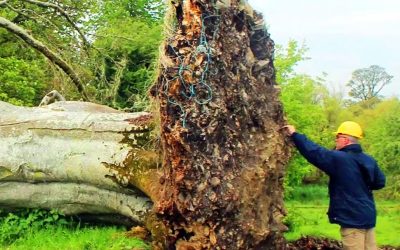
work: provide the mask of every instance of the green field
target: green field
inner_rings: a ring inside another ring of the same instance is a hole
[[[289,232],[285,233],[285,238],[290,241],[295,240],[304,235],[309,235],[321,237],[326,237],[336,239],[340,239],[339,230],[339,226],[334,224],[330,224],[326,214],[328,207],[328,202],[327,191],[325,187],[312,186],[308,187],[301,187],[291,193],[291,198],[285,202],[288,213],[286,221],[290,228]],[[399,235],[400,231],[400,201],[388,201],[377,199],[376,202],[378,215],[377,220],[376,232],[378,245],[383,245],[400,246],[400,239]]]
[[[297,239],[303,235],[309,235],[332,238],[336,239],[340,239],[339,230],[339,226],[329,223],[326,213],[327,209],[326,205],[303,204],[296,202],[287,202],[288,215],[292,224],[292,229],[285,234],[286,239],[291,240]],[[400,236],[399,238],[400,226],[399,222],[400,220],[400,202],[383,202],[377,201],[377,207],[378,213],[376,231],[378,245],[385,245],[400,246]]]
[[[42,211],[34,210],[34,211],[20,215],[7,216],[0,220],[0,249],[19,250],[29,249],[30,250],[93,250],[112,249],[119,250],[130,249],[143,250],[150,249],[148,245],[137,239],[124,237],[126,229],[122,227],[84,227],[80,225],[63,222],[55,213],[45,213]],[[285,233],[286,239],[290,241],[295,240],[305,235],[321,237],[326,237],[334,239],[340,239],[338,225],[329,224],[326,213],[328,205],[328,200],[326,187],[312,186],[304,186],[293,189],[285,203],[288,213],[285,222],[289,227],[289,231]],[[383,245],[400,246],[400,238],[398,235],[400,231],[400,201],[386,201],[378,199],[377,204],[378,214],[376,231],[378,244]]]

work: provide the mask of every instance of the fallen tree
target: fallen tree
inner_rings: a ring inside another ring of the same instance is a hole
[[[158,156],[149,138],[153,126],[151,115],[147,113],[123,113],[105,106],[82,102],[59,102],[46,106],[34,108],[17,107],[0,101],[0,134],[2,141],[0,148],[0,206],[9,208],[14,207],[35,207],[53,209],[57,209],[66,214],[89,213],[114,213],[123,215],[138,222],[143,222],[143,215],[150,210],[152,203],[148,197],[154,197],[147,185],[157,173]],[[146,196],[140,189],[146,190]],[[148,173],[152,178],[145,177]]]
[[[160,74],[150,93],[159,100],[161,151],[151,142],[152,119],[149,113],[128,114],[90,103],[60,102],[37,108],[19,108],[2,103],[0,121],[0,136],[4,137],[0,158],[0,186],[3,191],[0,200],[1,206],[17,206],[58,208],[67,213],[119,213],[145,225],[153,236],[155,249],[282,249],[286,246],[281,232],[286,229],[281,220],[285,213],[283,202],[283,185],[284,167],[289,157],[289,149],[281,128],[285,124],[281,104],[278,99],[279,90],[276,86],[273,62],[274,45],[266,30],[262,18],[243,1],[235,0],[216,1],[202,0],[175,1],[169,14],[172,32],[166,38],[160,60]]]

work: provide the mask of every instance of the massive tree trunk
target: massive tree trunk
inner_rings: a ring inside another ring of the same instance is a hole
[[[148,198],[157,199],[156,189],[159,175],[157,168],[159,155],[155,150],[149,137],[153,126],[151,114],[145,113],[125,113],[100,105],[81,102],[59,102],[46,106],[34,108],[17,107],[0,101],[0,135],[1,139],[0,150],[0,206],[9,208],[16,207],[36,207],[58,209],[66,214],[89,213],[103,213],[120,214],[138,222],[144,222],[144,214],[150,211],[153,202]]]
[[[173,33],[165,40],[164,53],[161,57],[161,69],[157,84],[153,86],[152,93],[160,102],[162,144],[164,156],[163,164],[164,174],[161,179],[163,186],[161,199],[155,206],[170,232],[166,244],[167,248],[189,249],[283,249],[283,240],[281,232],[285,228],[281,221],[284,214],[283,197],[283,184],[284,168],[289,156],[289,151],[285,144],[285,137],[280,129],[284,124],[282,108],[278,99],[273,62],[274,44],[266,30],[261,16],[252,10],[244,1],[236,0],[213,1],[207,0],[176,0],[170,15]]]

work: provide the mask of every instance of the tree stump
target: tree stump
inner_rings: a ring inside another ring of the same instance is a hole
[[[278,98],[279,90],[276,86],[273,62],[274,44],[265,28],[262,17],[243,0],[174,0],[168,15],[170,24],[160,60],[159,78],[150,93],[159,100],[160,126],[162,151],[162,167],[158,168],[160,153],[149,138],[154,126],[152,115],[145,113],[123,113],[104,106],[88,103],[63,101],[37,108],[22,108],[0,102],[0,134],[2,141],[0,148],[0,207],[27,207],[58,208],[67,213],[117,213],[143,224],[153,234],[154,248],[175,249],[284,249],[285,245],[282,231],[286,229],[281,220],[285,213],[283,202],[283,185],[284,167],[290,155],[286,137],[280,129],[285,124],[282,107]]]
[[[278,99],[273,62],[274,44],[265,28],[262,17],[244,1],[236,0],[176,0],[168,14],[171,32],[166,38],[160,60],[160,74],[150,93],[158,99],[161,118],[161,132],[163,155],[163,175],[160,181],[162,185],[161,196],[155,207],[169,232],[164,247],[172,249],[284,249],[284,240],[281,233],[285,228],[281,221],[285,213],[283,202],[283,186],[284,168],[290,154],[284,134],[280,129],[285,123],[281,104]]]

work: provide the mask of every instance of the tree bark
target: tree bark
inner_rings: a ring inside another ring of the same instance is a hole
[[[151,141],[152,119],[150,113],[124,113],[105,106],[82,102],[67,102],[63,101],[36,108],[26,108],[0,102],[0,136],[2,140],[0,147],[0,206],[9,208],[16,207],[34,207],[59,209],[66,214],[87,213],[113,213],[123,215],[137,222],[144,223],[146,213],[150,212],[153,203],[149,198],[156,200],[158,196],[157,185],[160,172],[157,167],[160,158]]]
[[[160,103],[162,145],[164,156],[163,166],[164,174],[161,179],[163,186],[161,199],[156,205],[157,211],[170,231],[165,248],[188,249],[284,249],[284,240],[281,233],[285,228],[281,221],[285,213],[283,202],[283,185],[284,167],[289,157],[289,149],[286,145],[285,136],[280,129],[285,123],[281,104],[278,99],[273,62],[274,44],[266,30],[261,16],[252,10],[245,1],[235,0],[216,1],[204,0],[177,0],[168,15],[176,25],[171,30],[176,31],[166,38],[160,62],[161,68],[157,84],[152,87],[152,94],[157,97]]]
[[[20,38],[30,46],[38,51],[46,57],[53,63],[62,69],[70,78],[77,88],[82,97],[85,101],[89,100],[83,85],[80,79],[76,73],[70,65],[61,58],[54,52],[47,47],[42,43],[27,33],[24,29],[10,21],[0,16],[0,27],[7,29],[7,30]]]

